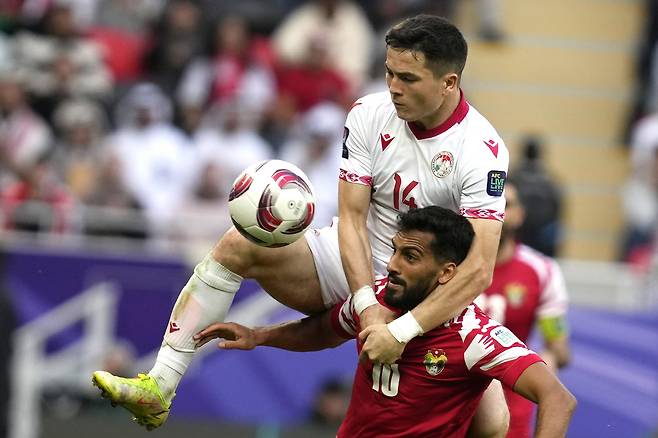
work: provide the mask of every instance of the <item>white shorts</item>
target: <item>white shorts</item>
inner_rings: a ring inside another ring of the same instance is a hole
[[[311,229],[305,233],[305,238],[309,246],[312,253],[321,288],[322,297],[325,307],[329,308],[338,302],[345,300],[351,292],[344,272],[340,255],[337,230],[338,226],[337,218],[334,218],[331,225],[320,229]]]

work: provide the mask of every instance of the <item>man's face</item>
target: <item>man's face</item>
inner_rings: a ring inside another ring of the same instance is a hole
[[[517,189],[511,184],[507,184],[505,187],[506,206],[505,211],[505,219],[502,229],[501,240],[509,238],[515,238],[516,234],[523,223],[525,216],[525,211],[520,201]]]
[[[436,261],[430,246],[434,238],[431,233],[418,231],[409,231],[407,232],[398,232],[393,239],[394,252],[387,266],[389,282],[386,288],[384,300],[387,304],[405,310],[411,310],[425,298],[429,292],[437,286],[441,270],[444,264]]]
[[[425,55],[421,52],[416,52],[388,47],[386,57],[386,80],[392,100],[395,106],[398,117],[409,122],[418,122],[427,129],[433,128],[440,108],[444,101],[446,92],[446,80],[451,74],[437,76],[426,66]]]

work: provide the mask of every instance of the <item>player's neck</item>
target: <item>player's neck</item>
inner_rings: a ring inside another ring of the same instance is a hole
[[[509,261],[513,258],[515,252],[516,246],[516,240],[512,237],[502,239],[499,245],[496,261],[496,265],[501,265]]]
[[[413,122],[426,130],[431,130],[439,126],[451,117],[459,105],[461,97],[461,92],[459,88],[446,97],[443,103],[436,112],[423,119]]]

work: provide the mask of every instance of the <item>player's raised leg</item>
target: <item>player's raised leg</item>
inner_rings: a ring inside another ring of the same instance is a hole
[[[192,336],[212,323],[224,320],[243,278],[254,278],[277,300],[292,308],[305,313],[314,313],[324,310],[319,281],[311,251],[305,238],[281,248],[266,248],[254,245],[232,227],[220,240],[213,249],[195,268],[194,273],[179,295],[167,324],[162,345],[153,368],[148,374],[131,379],[117,377],[105,372],[94,372],[93,381],[113,403],[120,405],[132,412],[136,421],[150,429],[160,426],[166,419],[177,386],[194,356],[196,346]]]
[[[469,429],[468,434],[468,438],[505,438],[509,427],[509,412],[501,383],[497,380],[493,380],[483,395]]]

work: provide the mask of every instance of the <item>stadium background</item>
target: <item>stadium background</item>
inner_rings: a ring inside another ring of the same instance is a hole
[[[79,157],[57,152],[45,155],[38,145],[24,162],[2,154],[3,280],[20,327],[14,334],[11,425],[14,438],[79,436],[144,436],[126,415],[99,402],[88,378],[93,369],[110,368],[130,374],[149,369],[172,304],[194,265],[227,225],[224,192],[215,186],[206,197],[200,182],[183,175],[169,175],[167,166],[199,149],[198,170],[217,166],[220,176],[209,180],[225,189],[237,167],[253,158],[267,155],[308,161],[318,190],[331,199],[334,160],[322,154],[309,158],[295,148],[324,136],[331,143],[331,130],[343,126],[337,111],[365,90],[382,88],[381,36],[388,23],[412,9],[449,12],[464,31],[471,47],[462,85],[469,100],[495,125],[511,150],[512,168],[519,162],[526,136],[532,134],[544,139],[544,159],[550,174],[563,190],[562,231],[558,255],[564,269],[573,303],[569,318],[572,331],[573,362],[560,376],[579,401],[569,437],[650,437],[658,427],[658,299],[655,291],[653,253],[650,246],[630,263],[618,263],[618,251],[627,229],[623,202],[635,194],[621,190],[632,171],[626,134],[638,115],[638,51],[651,31],[645,28],[653,8],[638,0],[560,0],[539,3],[520,0],[500,0],[490,22],[480,2],[367,1],[358,3],[367,12],[374,73],[326,80],[329,91],[312,104],[326,104],[317,111],[307,108],[304,93],[290,84],[300,73],[294,63],[281,73],[268,46],[281,26],[304,1],[199,1],[195,24],[237,14],[247,20],[257,37],[253,57],[270,59],[277,85],[268,96],[261,83],[239,95],[216,86],[214,93],[182,87],[182,71],[202,55],[201,49],[177,69],[152,53],[177,40],[211,33],[204,27],[172,31],[161,17],[181,2],[140,1],[142,15],[126,13],[129,1],[89,1],[15,1],[1,5],[0,81],[14,81],[26,90],[30,105],[51,127],[47,148],[64,148],[68,126],[57,117],[57,107],[72,96],[98,104],[68,116],[81,118],[97,107],[105,120],[97,143],[100,150],[120,136],[123,118],[140,98],[160,108],[167,107],[151,89],[126,102],[136,82],[153,81],[162,87],[174,106],[177,126],[192,130],[186,117],[195,109],[225,132],[211,144],[168,145],[171,162],[156,162],[160,152],[140,156],[140,166],[164,166],[164,180],[185,186],[176,190],[152,184],[145,193],[130,193],[131,176],[119,173],[129,190],[119,208],[86,195],[66,165]],[[335,379],[348,382],[355,363],[353,344],[309,355],[268,350],[217,354],[209,345],[180,385],[170,420],[155,436],[332,436],[332,428],[310,421],[310,412],[322,384]],[[46,94],[30,81],[30,52],[21,35],[25,30],[40,31],[41,20],[50,3],[63,9],[72,4],[86,41],[104,47],[105,84],[92,93]],[[68,196],[27,215],[37,223],[19,226],[8,219],[17,202],[10,189],[28,173],[46,162]],[[295,316],[262,293],[255,284],[247,283],[238,294],[229,319],[259,325]],[[327,42],[314,35],[307,36],[311,50],[325,51]],[[95,174],[111,168],[102,149]],[[228,135],[232,118],[249,134]],[[167,131],[166,142],[186,138]],[[101,232],[88,224],[106,223]],[[55,225],[61,215],[66,226]],[[122,149],[115,148],[120,163]]]

